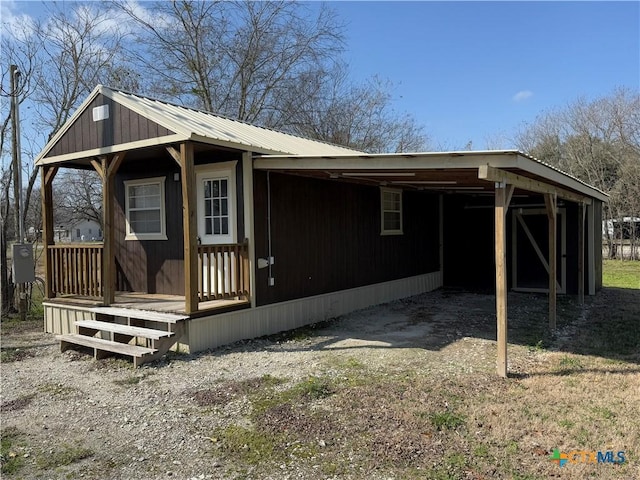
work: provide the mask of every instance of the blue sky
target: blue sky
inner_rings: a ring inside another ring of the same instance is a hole
[[[393,96],[397,110],[413,114],[431,137],[433,149],[462,149],[471,141],[474,149],[513,147],[513,133],[525,122],[532,121],[540,113],[562,107],[581,96],[593,98],[610,93],[617,85],[640,89],[640,2],[336,2],[328,2],[344,23],[347,42],[345,56],[356,79],[364,80],[375,75],[394,82]],[[4,12],[9,6],[12,14],[34,13],[42,8],[41,2],[17,2],[2,0]]]
[[[610,93],[617,86],[640,87],[640,2],[331,2],[332,6],[346,23],[348,57],[353,73],[364,79],[376,74],[395,82],[394,97],[400,110],[412,113],[431,135],[434,145],[450,149],[462,148],[471,140],[476,150],[490,146],[505,148],[512,146],[510,138],[523,122],[530,121],[542,112],[562,107],[580,96],[591,98]]]

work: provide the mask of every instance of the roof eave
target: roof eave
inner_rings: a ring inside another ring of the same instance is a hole
[[[105,147],[96,149],[88,150],[52,157],[42,158],[38,161],[37,166],[60,164],[95,157],[131,150],[148,147],[152,147],[166,145],[189,140],[180,134],[174,134],[169,136],[157,137],[150,139]]]

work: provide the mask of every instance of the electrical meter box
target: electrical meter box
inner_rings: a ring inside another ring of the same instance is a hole
[[[35,281],[35,267],[33,251],[33,245],[29,243],[25,244],[14,244],[12,252],[13,254],[13,271],[14,283],[27,283]]]

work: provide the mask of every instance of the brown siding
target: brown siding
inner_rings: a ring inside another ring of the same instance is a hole
[[[133,162],[124,162],[117,175],[116,184],[117,205],[115,211],[117,277],[117,290],[184,295],[184,252],[182,206],[181,182],[174,180],[174,174],[179,172],[178,165],[169,157],[164,155],[156,158]],[[149,240],[143,241],[125,240],[125,198],[124,181],[134,179],[156,177],[165,176],[165,203],[167,240]],[[236,173],[237,182],[238,230],[238,238],[240,242],[244,239],[244,224],[242,182],[242,165],[239,161]],[[200,164],[221,157],[227,160],[227,156],[204,152],[196,161]]]
[[[376,187],[328,181],[271,173],[271,222],[274,285],[268,287],[268,268],[257,270],[256,285],[257,303],[261,305],[367,285],[439,270],[438,235],[438,197],[424,192],[404,192],[404,236],[380,236],[380,189]],[[267,214],[267,173],[256,171],[254,175],[255,197],[256,257],[268,257]]]
[[[173,174],[178,171],[177,163],[167,157],[141,162],[124,163],[117,175],[116,184],[116,193],[117,203],[115,211],[117,282],[117,290],[184,295],[184,250],[182,220],[182,207],[181,182],[174,181]],[[124,181],[133,179],[166,176],[165,185],[165,204],[167,240],[125,240],[125,196]],[[150,163],[153,167],[149,168]]]
[[[95,99],[76,120],[67,131],[50,150],[46,157],[50,157],[116,145],[170,135],[175,133],[99,94]],[[109,119],[93,122],[93,107],[109,104]]]
[[[477,197],[469,195],[444,195],[444,204],[443,227],[444,233],[444,268],[443,283],[445,287],[467,288],[471,289],[491,292],[495,292],[495,262],[493,197]],[[508,281],[510,286],[511,278],[511,215],[507,215],[507,243],[508,247],[507,258]]]

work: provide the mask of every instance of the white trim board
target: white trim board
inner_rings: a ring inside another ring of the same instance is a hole
[[[210,349],[244,339],[249,339],[294,329],[309,324],[315,323],[368,307],[434,290],[442,286],[442,275],[440,270],[422,275],[309,297],[227,313],[192,319],[189,323],[189,351],[193,353]]]

